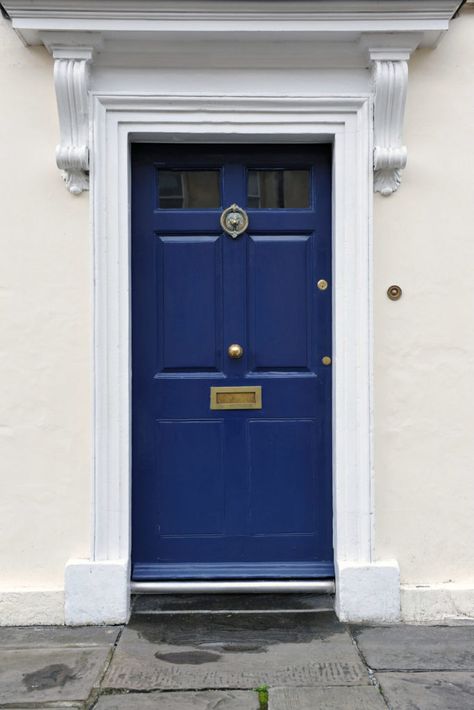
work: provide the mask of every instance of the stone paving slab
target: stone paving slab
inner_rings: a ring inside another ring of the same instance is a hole
[[[386,705],[378,689],[372,686],[364,687],[355,686],[351,687],[320,688],[282,688],[270,689],[269,696],[269,710],[386,710]]]
[[[88,697],[93,686],[98,684],[110,652],[108,647],[99,648],[21,649],[0,650],[0,708],[16,703],[34,703],[76,701],[84,701]]]
[[[258,698],[256,692],[242,691],[198,691],[196,692],[179,692],[167,693],[155,692],[148,694],[138,694],[112,695],[102,696],[93,710],[203,710],[259,710]]]
[[[354,627],[353,633],[359,648],[369,666],[376,670],[474,670],[474,627],[435,627],[400,625],[391,627]]]
[[[103,684],[104,688],[137,690],[208,689],[218,688],[246,689],[265,684],[272,686],[298,686],[368,684],[367,672],[346,629],[332,613],[321,612],[313,614],[257,615],[252,614],[157,616],[137,615],[123,632]]]
[[[389,706],[398,710],[472,710],[474,706],[474,672],[418,672],[416,673],[377,673],[377,677]]]
[[[36,627],[0,627],[0,650],[10,649],[77,647],[93,647],[110,646],[114,644],[121,628],[116,626],[89,627],[38,626]]]

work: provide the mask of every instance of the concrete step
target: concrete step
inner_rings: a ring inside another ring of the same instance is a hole
[[[133,614],[184,614],[201,613],[205,614],[246,613],[304,613],[334,610],[334,595],[318,594],[296,594],[211,594],[177,595],[134,595],[133,604]]]

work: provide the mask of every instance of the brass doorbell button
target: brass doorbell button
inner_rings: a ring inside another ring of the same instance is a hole
[[[387,290],[387,295],[390,300],[395,301],[399,300],[401,298],[402,294],[402,290],[400,286],[396,285],[391,285]]]

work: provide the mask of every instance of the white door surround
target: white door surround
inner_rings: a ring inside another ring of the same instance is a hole
[[[66,570],[66,619],[71,623],[119,621],[127,617],[129,595],[130,518],[130,239],[129,198],[130,172],[129,145],[132,140],[227,142],[332,142],[334,147],[333,265],[334,331],[333,338],[334,368],[334,531],[338,614],[343,618],[397,619],[399,612],[399,582],[396,562],[376,562],[373,558],[371,432],[371,121],[372,100],[370,96],[321,98],[292,97],[206,96],[93,96],[94,143],[92,177],[95,266],[95,326],[96,459],[95,464],[94,549],[90,561],[71,561]],[[365,605],[370,596],[370,609]]]
[[[336,609],[341,620],[394,622],[400,615],[400,582],[397,561],[375,559],[372,442],[372,187],[387,196],[398,188],[406,157],[402,134],[409,55],[419,46],[432,46],[446,30],[458,3],[454,0],[381,0],[312,3],[296,1],[288,12],[286,3],[228,3],[224,11],[211,1],[192,4],[176,2],[171,12],[163,3],[79,0],[9,0],[3,3],[12,16],[14,27],[26,42],[46,44],[55,58],[55,79],[61,127],[57,158],[72,194],[87,189],[90,167],[94,274],[94,487],[92,517],[93,545],[89,560],[70,560],[65,570],[66,624],[119,623],[128,619],[130,595],[131,402],[130,307],[130,145],[132,141],[187,142],[260,142],[285,143],[332,142],[333,148],[333,451],[334,540],[336,572]],[[280,39],[296,50],[285,59],[284,71],[291,69],[293,79],[279,84],[273,65],[269,84],[258,67],[261,56],[273,57],[277,68],[282,45]],[[216,40],[212,64],[230,54],[234,66],[207,69],[202,47]],[[194,89],[182,77],[198,65],[211,72],[209,82]],[[179,50],[189,44],[185,66],[177,66]],[[165,54],[156,57],[157,41],[168,43]]]

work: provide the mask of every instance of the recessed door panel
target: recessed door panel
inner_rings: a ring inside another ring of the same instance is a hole
[[[157,307],[161,370],[165,372],[214,371],[219,368],[220,347],[222,322],[221,310],[222,298],[222,271],[220,241],[218,237],[195,236],[181,237],[159,236],[157,240]]]
[[[316,481],[318,470],[316,450],[318,435],[318,428],[316,422],[311,420],[252,420],[248,423],[250,483],[250,526],[252,534],[267,536],[288,536],[302,534],[313,535],[316,523],[317,498]]]
[[[162,536],[174,536],[213,535],[222,534],[225,511],[223,457],[223,423],[219,421],[156,421],[155,455],[156,467],[154,473],[156,484],[156,523]]]
[[[309,370],[309,351],[311,339],[311,324],[310,320],[311,240],[310,236],[280,235],[272,236],[249,236],[248,283],[249,288],[248,299],[249,346],[252,356],[252,369],[261,370]]]

